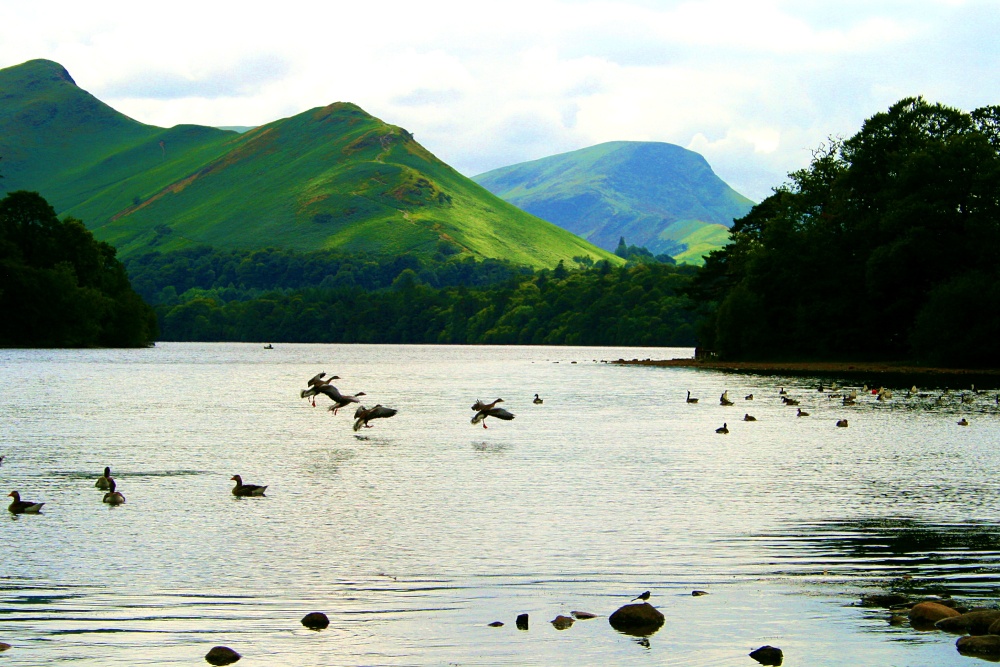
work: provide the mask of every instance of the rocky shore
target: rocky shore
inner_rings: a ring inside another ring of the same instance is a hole
[[[683,358],[663,360],[647,359],[620,359],[608,362],[614,364],[662,367],[695,368],[739,372],[765,374],[866,375],[902,375],[939,376],[977,376],[1000,377],[1000,369],[964,369],[923,366],[894,362],[829,362],[807,361],[724,361],[708,359]]]

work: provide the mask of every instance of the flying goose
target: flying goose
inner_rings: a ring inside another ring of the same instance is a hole
[[[335,416],[339,409],[347,406],[352,403],[360,403],[360,397],[366,395],[364,392],[359,392],[355,395],[347,395],[341,394],[337,388],[331,384],[326,384],[318,387],[318,391],[328,396],[334,403],[333,405],[328,408],[328,411],[332,411]]]
[[[22,501],[18,491],[13,491],[8,494],[8,497],[12,497],[14,499],[7,509],[14,514],[29,513],[38,513],[45,503],[33,503],[35,502]]]
[[[508,421],[513,420],[515,416],[504,408],[492,407],[493,404],[482,404],[481,408],[471,420],[471,424],[475,425],[481,422],[485,430],[487,426],[485,421],[487,417],[495,417],[499,419]]]
[[[232,490],[232,494],[236,496],[246,497],[247,496],[263,496],[267,486],[263,486],[250,484],[243,484],[241,476],[237,474],[231,477],[231,480],[236,482],[236,486]]]
[[[110,467],[105,467],[103,475],[96,480],[95,484],[95,488],[103,490],[107,490],[113,482],[113,480],[110,475]]]
[[[125,497],[120,492],[116,491],[116,482],[111,478],[109,486],[109,492],[104,495],[103,502],[112,505],[119,505],[125,503]]]
[[[474,411],[479,411],[487,409],[491,409],[495,407],[497,403],[504,402],[502,398],[498,398],[490,403],[486,403],[482,400],[478,400],[470,407]]]
[[[359,406],[355,413],[355,422],[353,428],[354,431],[359,431],[362,427],[371,428],[369,421],[375,419],[392,417],[399,412],[395,409],[385,407],[379,404],[367,410],[364,406]]]
[[[334,379],[342,379],[335,375],[325,379],[326,373],[321,372],[309,380],[307,384],[308,388],[300,392],[300,398],[312,397],[312,406],[315,407],[315,395],[321,391],[320,388],[331,383]]]

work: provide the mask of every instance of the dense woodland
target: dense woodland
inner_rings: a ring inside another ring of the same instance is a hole
[[[156,318],[151,308],[131,289],[126,271],[110,245],[96,240],[80,221],[70,218],[60,221],[52,207],[36,192],[16,191],[0,200],[0,346],[31,347],[137,347],[151,344],[157,337]]]
[[[582,257],[572,271],[561,264],[554,269],[537,272],[494,260],[404,257],[384,258],[333,253],[299,253],[283,250],[219,251],[203,248],[189,251],[141,256],[127,264],[136,288],[155,305],[165,340],[499,344],[653,345],[693,345],[696,314],[685,292],[697,269],[651,262],[615,267],[604,261],[593,264]]]
[[[777,359],[782,358],[912,360],[935,364],[976,367],[1000,365],[1000,224],[1000,107],[990,106],[968,113],[910,97],[869,119],[857,135],[818,150],[809,168],[790,174],[790,181],[736,222],[731,234],[732,244],[710,255],[690,294],[713,312],[699,331],[700,343],[725,358]]]

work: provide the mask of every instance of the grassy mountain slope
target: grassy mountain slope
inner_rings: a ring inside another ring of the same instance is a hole
[[[384,123],[351,104],[339,103],[312,110],[240,133],[188,124],[167,129],[141,124],[117,112],[77,87],[61,65],[38,60],[0,71],[0,154],[5,177],[0,183],[2,190],[38,189],[60,212],[81,218],[99,239],[113,243],[125,257],[154,248],[169,250],[203,243],[222,248],[284,247],[300,250],[333,248],[391,254],[448,250],[548,267],[578,255],[618,260],[593,245],[496,197],[438,160],[401,128]]]
[[[675,255],[682,261],[699,261],[704,252],[695,247],[713,249],[724,244],[727,238],[705,228],[731,227],[733,219],[746,214],[754,203],[733,190],[717,177],[701,155],[674,145],[655,142],[610,142],[579,150],[506,167],[475,176],[474,180],[502,198],[525,210],[575,233],[604,248],[614,249],[623,235],[629,244],[645,246],[655,253],[676,251],[677,243],[684,243],[688,250]]]

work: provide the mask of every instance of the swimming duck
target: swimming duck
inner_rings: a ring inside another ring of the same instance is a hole
[[[103,502],[112,505],[119,505],[125,503],[125,497],[120,492],[116,491],[116,482],[111,478],[109,488],[109,492],[104,495]]]
[[[960,421],[957,422],[958,425],[964,426],[968,426],[969,424],[968,420],[967,419],[963,417]]]
[[[691,393],[688,389],[687,394],[686,403],[698,403],[699,399],[697,398],[693,398],[691,397]]]
[[[231,480],[236,482],[236,486],[231,490],[233,495],[242,497],[249,496],[263,496],[267,486],[263,486],[250,484],[243,484],[242,480],[240,475],[233,475]]]
[[[539,405],[543,404],[543,399],[541,399],[537,393],[534,396],[533,403],[537,405]]]
[[[728,394],[728,389],[720,396],[720,405],[729,406],[733,405],[733,402],[729,399]]]
[[[13,491],[8,494],[8,498],[12,496],[13,500],[7,509],[13,514],[30,513],[38,513],[45,503],[38,503],[23,501],[20,498],[19,491]]]
[[[785,397],[782,397],[782,401],[783,401],[785,405],[791,406],[795,406],[799,405],[800,402],[798,400]]]
[[[385,407],[379,404],[368,410],[363,406],[359,406],[355,413],[355,422],[353,428],[354,431],[359,431],[362,427],[371,428],[369,421],[374,419],[385,418],[390,418],[399,412],[395,409]]]
[[[750,422],[757,421],[757,419],[749,414],[745,414],[743,421]]]
[[[744,398],[744,400],[754,400],[754,396],[752,393],[747,395]]]
[[[780,388],[779,389],[779,395],[783,395],[782,396],[787,394],[786,390],[782,387]]]
[[[716,429],[716,433],[721,434],[728,434],[729,430],[727,426],[727,423],[724,423],[722,427]]]
[[[846,419],[841,419],[836,422],[836,426],[839,427],[848,427],[848,420]]]
[[[95,484],[95,488],[103,490],[107,490],[113,482],[113,480],[110,475],[110,467],[105,467],[103,475],[96,480]]]
[[[810,413],[804,411],[800,408],[798,408],[797,413],[797,417],[805,417],[810,416]]]

